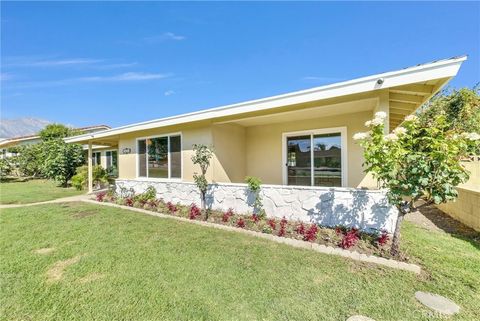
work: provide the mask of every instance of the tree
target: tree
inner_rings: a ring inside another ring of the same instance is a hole
[[[41,136],[42,141],[48,141],[56,139],[62,139],[66,137],[75,135],[80,133],[78,131],[70,128],[62,124],[54,123],[55,124],[50,124],[45,127],[44,129],[39,132],[40,138]]]
[[[44,164],[45,154],[43,147],[43,143],[37,143],[39,144],[25,145],[19,148],[18,156],[16,156],[16,162],[18,169],[22,176],[37,177],[41,177],[43,173],[43,168]]]
[[[421,199],[426,200],[424,205],[441,203],[455,199],[458,195],[455,187],[468,179],[468,173],[461,164],[461,159],[468,156],[478,148],[480,136],[478,133],[467,133],[451,127],[445,114],[439,114],[431,120],[430,126],[424,127],[417,116],[411,115],[406,117],[402,127],[398,127],[390,134],[384,135],[384,120],[387,115],[383,112],[377,112],[373,120],[366,122],[366,126],[370,128],[370,132],[354,134],[354,138],[364,149],[364,165],[367,172],[371,172],[383,188],[387,188],[387,196],[391,204],[397,207],[399,213],[396,224],[390,253],[395,256],[399,254],[400,238],[400,228],[405,214],[413,210],[416,202]]]
[[[81,145],[73,144],[67,144],[61,139],[52,139],[42,143],[42,147],[44,150],[45,155],[44,166],[44,173],[45,177],[58,181],[63,187],[67,186],[68,182],[75,174],[76,168],[84,163],[84,153]]]
[[[206,195],[208,188],[208,182],[206,178],[206,173],[210,165],[210,161],[213,156],[213,150],[205,145],[201,144],[194,144],[193,147],[194,154],[191,158],[193,164],[197,164],[200,166],[201,172],[200,174],[194,173],[194,181],[200,192],[201,200],[201,208],[205,213],[206,205]],[[208,215],[205,216],[208,218]]]
[[[430,124],[436,115],[442,114],[446,116],[446,119],[449,124],[448,128],[466,132],[480,132],[480,87],[477,86],[472,89],[464,88],[457,90],[448,91],[446,90],[438,94],[433,98],[421,110],[419,114],[419,122],[424,126],[430,126]]]

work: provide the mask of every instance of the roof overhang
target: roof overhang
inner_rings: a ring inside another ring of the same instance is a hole
[[[221,119],[225,117],[239,116],[254,112],[270,110],[274,111],[277,108],[339,97],[365,93],[387,89],[393,94],[396,109],[403,110],[402,115],[407,111],[412,112],[444,86],[449,80],[457,74],[461,64],[468,58],[465,56],[420,65],[395,71],[383,73],[305,90],[229,105],[199,111],[190,113],[123,126],[99,132],[71,137],[64,139],[68,143],[83,143],[138,131],[201,121]],[[395,114],[391,122],[391,126],[399,125],[400,120]],[[432,80],[440,80],[433,83]]]

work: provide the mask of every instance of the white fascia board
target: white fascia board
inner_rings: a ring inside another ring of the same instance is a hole
[[[68,143],[73,143],[93,139],[102,138],[137,131],[198,121],[239,114],[276,108],[296,104],[338,97],[394,87],[404,85],[417,83],[437,79],[454,77],[457,73],[462,63],[468,58],[465,56],[458,58],[440,61],[399,70],[360,78],[305,90],[245,102],[213,108],[195,112],[123,126],[99,132],[71,137],[64,139]],[[376,84],[379,78],[383,79],[383,85]]]

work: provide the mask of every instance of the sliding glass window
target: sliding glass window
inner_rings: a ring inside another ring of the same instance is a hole
[[[342,134],[338,132],[328,133],[321,133],[312,132],[299,135],[286,136],[286,161],[287,172],[286,181],[287,185],[317,186],[338,187],[342,186],[342,148],[346,148],[342,144]]]
[[[142,139],[138,140],[138,177],[159,178],[181,178],[181,168],[182,164],[181,153],[181,135],[173,135],[171,136],[164,136]]]

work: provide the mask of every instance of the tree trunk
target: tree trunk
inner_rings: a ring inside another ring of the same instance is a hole
[[[398,217],[397,219],[394,233],[390,252],[392,256],[398,256],[400,247],[400,231],[402,222],[405,214],[404,214],[400,208],[399,207],[399,212]]]
[[[208,218],[208,212],[206,210],[206,192],[203,192],[202,190],[201,195],[201,209],[203,213],[205,216],[205,220],[209,219]]]

